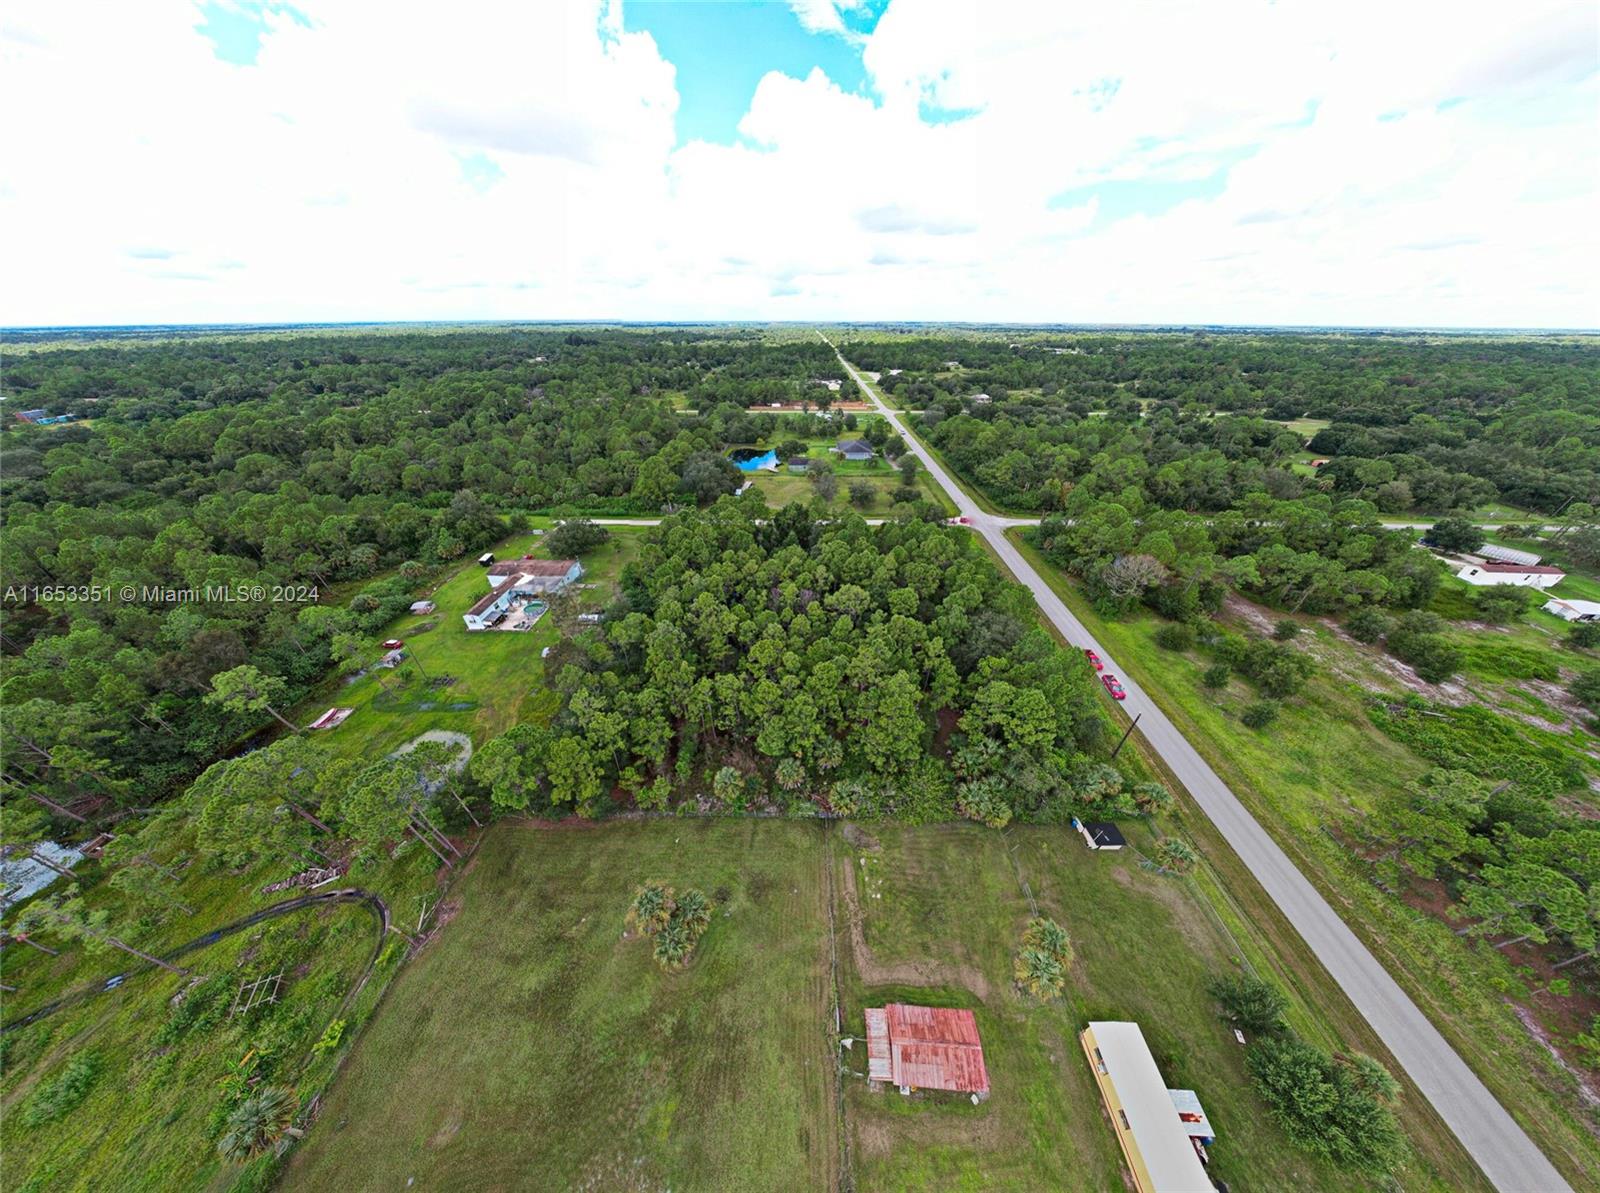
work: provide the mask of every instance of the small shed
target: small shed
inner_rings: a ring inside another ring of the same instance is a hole
[[[480,566],[487,567],[495,562],[495,555],[491,552],[486,552],[479,557],[478,562]]]
[[[1600,603],[1581,599],[1563,598],[1552,598],[1542,606],[1543,610],[1570,622],[1590,622],[1600,620]]]
[[[430,600],[420,600],[411,604],[410,609],[410,613],[414,615],[424,615],[433,613],[435,610],[435,603]]]
[[[1103,850],[1116,851],[1125,848],[1127,841],[1116,824],[1108,822],[1090,822],[1086,823],[1074,818],[1072,824],[1080,833],[1091,850]]]
[[[985,1099],[989,1092],[989,1083],[974,1014],[971,1010],[894,1004],[865,1010],[870,1081],[890,1082],[908,1095],[913,1089],[935,1089],[973,1093]]]
[[[794,473],[804,473],[808,471],[811,463],[807,457],[797,457],[786,460],[786,467],[789,472]]]
[[[310,724],[308,728],[314,730],[321,730],[330,729],[340,724],[353,713],[354,709],[346,707],[335,707],[329,709]]]

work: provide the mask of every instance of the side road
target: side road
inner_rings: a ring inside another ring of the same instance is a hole
[[[1093,650],[1122,678],[1129,715],[1137,715],[1146,738],[1313,951],[1497,1189],[1514,1191],[1570,1189],[1558,1172],[1421,1011],[1154,702],[1112,660],[1005,535],[1005,529],[1024,520],[984,514],[908,430],[861,373],[840,355],[840,362],[958,506],[961,516],[984,538],[1020,582],[1028,587],[1049,620],[1071,642]]]

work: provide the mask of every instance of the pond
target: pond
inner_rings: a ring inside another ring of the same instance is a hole
[[[777,465],[776,451],[749,447],[733,448],[729,453],[729,458],[742,472],[750,472],[775,469]]]

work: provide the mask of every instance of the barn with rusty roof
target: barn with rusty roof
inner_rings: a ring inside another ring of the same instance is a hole
[[[869,1080],[892,1083],[906,1093],[916,1089],[936,1089],[972,1093],[983,1099],[989,1092],[989,1083],[973,1011],[890,1003],[882,1008],[868,1008],[865,1012],[867,1031]]]

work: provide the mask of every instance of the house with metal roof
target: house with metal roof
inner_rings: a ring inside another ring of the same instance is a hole
[[[1214,1187],[1205,1170],[1203,1136],[1191,1135],[1191,1127],[1212,1130],[1202,1110],[1193,1120],[1184,1118],[1189,1101],[1176,1099],[1167,1087],[1137,1022],[1093,1021],[1079,1036],[1138,1193],[1212,1193]],[[1191,1114],[1199,1106],[1195,1097]]]
[[[541,560],[525,556],[520,559],[494,563],[489,566],[487,573],[491,586],[490,592],[472,605],[462,617],[468,630],[485,630],[506,622],[502,629],[529,629],[546,607],[532,598],[543,594],[559,591],[582,576],[582,564],[576,560]]]
[[[982,1100],[989,1095],[989,1083],[974,1014],[969,1010],[897,1004],[865,1010],[870,1081],[892,1083],[905,1095],[917,1089],[933,1089],[972,1093]]]
[[[1569,598],[1551,598],[1542,606],[1543,610],[1570,622],[1590,622],[1600,620],[1600,603],[1581,599]]]
[[[1457,577],[1474,586],[1510,585],[1546,589],[1551,588],[1565,578],[1565,573],[1560,568],[1519,564],[1485,562],[1480,564],[1468,563],[1457,572]]]

